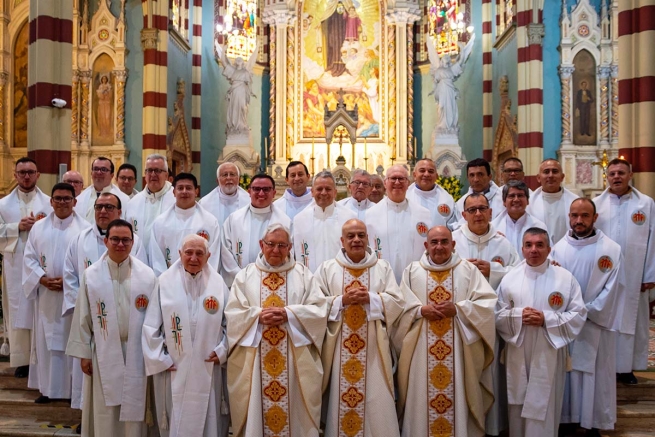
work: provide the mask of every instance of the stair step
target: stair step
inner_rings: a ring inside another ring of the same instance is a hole
[[[619,383],[617,385],[617,402],[626,402],[631,403],[639,401],[655,401],[655,372],[634,372],[639,382],[637,385],[627,385]]]
[[[617,422],[615,426],[615,431],[624,433],[631,432],[653,432],[655,429],[655,401],[641,401],[636,403],[620,404],[617,407]]]
[[[15,368],[10,367],[8,362],[0,362],[0,390],[19,390],[36,391],[33,389],[29,389],[27,386],[27,382],[28,378],[17,378],[14,376]]]
[[[63,428],[61,422],[48,422],[40,420],[20,419],[15,419],[0,417],[0,436],[33,437],[60,436],[77,436],[74,428],[77,424],[63,424],[72,427],[68,428]]]
[[[70,408],[70,402],[63,400],[55,400],[48,404],[35,404],[34,401],[39,395],[37,391],[15,390],[0,390],[0,417],[9,418],[28,418],[46,421],[79,423],[81,419],[81,411]]]

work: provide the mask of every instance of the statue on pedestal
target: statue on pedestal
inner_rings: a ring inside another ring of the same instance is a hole
[[[241,57],[237,57],[233,65],[226,55],[224,47],[216,43],[216,50],[220,60],[224,67],[223,75],[226,77],[230,85],[226,98],[228,103],[227,108],[227,136],[238,135],[248,135],[250,131],[247,120],[250,97],[255,96],[252,92],[253,69],[257,58],[258,48],[254,51],[246,63]]]

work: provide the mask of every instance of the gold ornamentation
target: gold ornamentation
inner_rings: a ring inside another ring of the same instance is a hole
[[[358,330],[361,326],[365,324],[367,320],[366,317],[366,312],[362,306],[363,305],[349,305],[344,311],[344,319],[347,325],[354,331]]]
[[[364,368],[359,360],[351,358],[343,365],[342,370],[345,378],[350,384],[354,384],[360,380],[364,375]]]
[[[356,388],[350,387],[340,398],[351,408],[355,408],[360,402],[364,400],[365,396],[359,392]]]
[[[450,384],[452,380],[452,373],[447,367],[442,364],[437,364],[432,370],[429,375],[431,384],[436,388],[440,390],[446,389]]]
[[[282,308],[285,306],[285,302],[281,297],[274,293],[273,293],[267,298],[266,298],[262,305],[263,308],[269,308],[273,307]]]
[[[359,280],[355,280],[353,281],[345,287],[344,293],[348,293],[363,286],[363,285]],[[350,269],[348,269],[349,271],[350,273]]]
[[[346,268],[346,269],[353,277],[357,278],[361,276],[365,271],[366,273],[366,269],[356,269]],[[360,281],[355,281],[358,282]]]
[[[433,408],[440,414],[445,413],[454,403],[447,397],[441,393],[437,397],[431,400],[430,405]]]
[[[286,335],[285,331],[281,330],[277,326],[273,326],[264,330],[263,334],[263,338],[269,342],[272,346],[276,346],[284,339]]]
[[[430,354],[434,356],[441,361],[445,359],[452,352],[452,348],[440,339],[437,343],[432,346],[429,350]]]
[[[276,380],[273,380],[269,385],[264,388],[263,393],[270,399],[274,402],[278,402],[282,397],[286,395],[287,389],[283,386]]]
[[[272,272],[263,280],[263,284],[267,286],[270,290],[274,292],[278,290],[285,282],[284,278],[277,273],[276,272]]]
[[[362,428],[363,422],[362,418],[353,410],[349,410],[342,418],[341,426],[342,430],[346,436],[350,437],[354,437],[359,433]]]
[[[286,359],[279,350],[273,349],[267,353],[263,360],[264,368],[269,375],[276,377],[282,374],[286,368]]]
[[[451,423],[443,417],[438,417],[430,426],[431,437],[446,437],[453,436],[453,427]]]
[[[440,320],[434,321],[430,321],[429,324],[430,329],[433,333],[439,337],[443,337],[452,327],[450,318],[445,318]]]
[[[434,302],[439,303],[443,302],[450,301],[452,296],[443,286],[439,285],[429,293],[429,299]]]
[[[344,342],[344,346],[349,350],[351,354],[356,354],[362,349],[366,346],[365,341],[359,337],[356,333],[352,333]]]
[[[265,412],[264,417],[265,425],[275,433],[280,433],[284,429],[287,424],[287,420],[288,418],[286,413],[280,406],[274,405],[269,410]]]
[[[451,272],[451,270],[446,270],[442,271],[429,271],[430,276],[438,283],[442,283],[449,276]]]

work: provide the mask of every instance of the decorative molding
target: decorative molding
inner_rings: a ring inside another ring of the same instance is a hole
[[[159,37],[159,29],[153,28],[146,28],[141,30],[141,46],[142,50],[155,49],[157,48],[157,44]]]
[[[528,30],[528,34],[529,44],[534,46],[535,44],[542,45],[542,40],[545,35],[545,28],[544,24],[538,23],[531,23],[527,25]]]
[[[493,46],[496,50],[501,50],[515,37],[516,31],[516,24],[513,24],[507,28],[496,40]]]
[[[191,50],[191,46],[187,38],[180,34],[174,26],[169,25],[168,34],[169,32],[170,39],[185,55]],[[142,40],[143,43],[143,37]]]

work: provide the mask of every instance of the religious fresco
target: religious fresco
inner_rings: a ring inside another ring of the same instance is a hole
[[[97,145],[110,145],[114,143],[114,96],[115,82],[112,73],[114,66],[113,60],[107,55],[103,54],[95,61],[93,75],[93,106],[92,128],[93,138],[93,143]]]
[[[27,92],[28,88],[28,56],[29,34],[29,27],[27,21],[19,31],[16,40],[14,49],[13,70],[13,116],[14,120],[13,127],[13,147],[27,147],[27,122],[28,100]]]
[[[343,99],[347,109],[352,110],[357,104],[359,120],[357,137],[379,137],[381,117],[380,94],[380,48],[381,34],[380,6],[378,0],[308,0],[303,4],[302,23],[302,130],[304,138],[325,138],[324,113],[325,104],[331,110],[335,110],[338,102],[340,89],[344,90]]]
[[[254,51],[256,47],[257,7],[257,2],[254,0],[227,0],[226,12],[223,18],[223,23],[219,32],[227,37],[226,52],[227,56],[233,58],[240,57],[247,60]]]
[[[573,143],[577,145],[596,145],[597,140],[596,69],[596,64],[592,54],[585,50],[581,50],[575,57],[573,61],[575,68],[572,77],[573,129]]]
[[[459,0],[429,0],[428,5],[428,11],[429,35],[435,40],[437,53],[440,56],[446,53],[458,51],[457,44],[458,39],[457,28],[457,15],[460,13]]]

